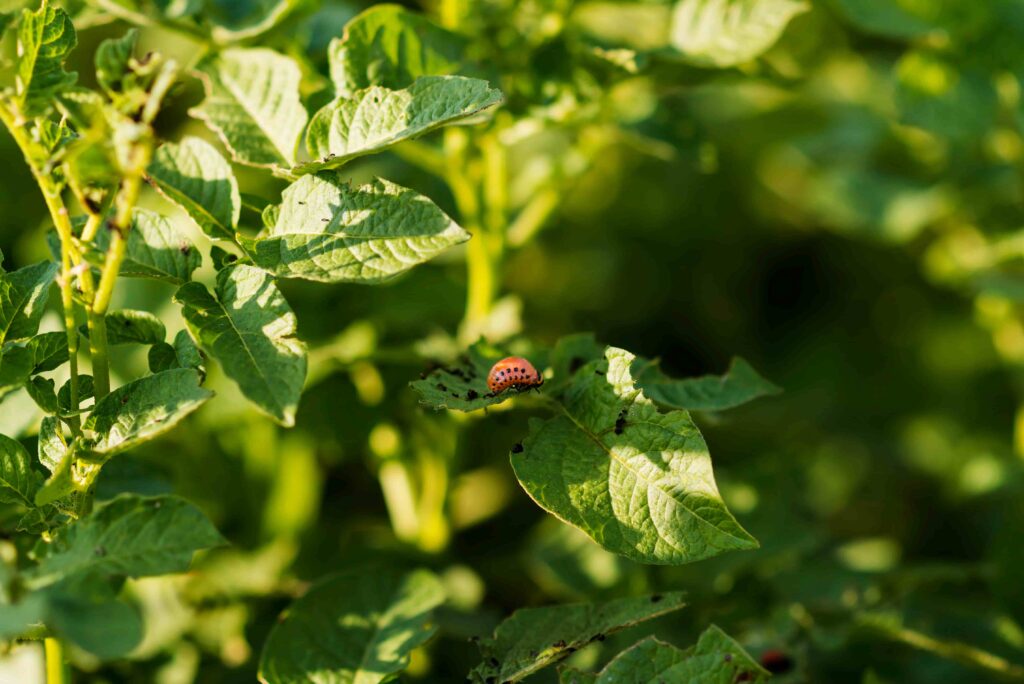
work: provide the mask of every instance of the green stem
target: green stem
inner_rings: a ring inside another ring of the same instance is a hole
[[[92,4],[110,14],[131,24],[143,27],[160,27],[180,34],[204,43],[210,43],[210,36],[200,28],[183,22],[167,19],[157,20],[145,14],[134,11],[113,0],[92,0]]]
[[[47,637],[44,642],[44,646],[46,666],[46,684],[70,684],[71,680],[69,668],[65,662],[64,647],[60,640],[52,637]]]
[[[880,627],[872,625],[885,636],[902,643],[960,663],[967,666],[984,670],[1006,679],[1017,680],[1024,680],[1024,666],[1018,665],[992,653],[958,642],[940,640],[915,630],[901,627]]]
[[[69,384],[72,406],[77,406],[79,391],[78,364],[78,332],[74,314],[72,263],[80,263],[80,257],[73,243],[71,223],[58,186],[49,175],[45,173],[33,163],[32,154],[33,142],[23,129],[27,121],[5,104],[0,104],[0,119],[11,134],[22,153],[42,193],[61,243],[61,273],[58,280],[60,289],[69,354],[70,376]],[[80,432],[80,418],[71,415],[66,421],[73,434]]]

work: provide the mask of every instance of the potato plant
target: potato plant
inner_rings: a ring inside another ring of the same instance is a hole
[[[847,633],[871,632],[988,674],[1022,678],[1021,668],[979,648],[930,639],[858,604],[882,601],[859,585],[822,609],[810,599],[764,608],[759,581],[802,556],[800,534],[759,556],[757,495],[736,481],[723,498],[700,425],[729,425],[731,408],[773,404],[782,390],[738,355],[721,374],[676,376],[651,354],[589,332],[532,324],[515,289],[533,288],[559,307],[588,283],[572,259],[596,245],[582,239],[549,252],[537,248],[581,196],[600,205],[595,178],[627,175],[631,158],[665,163],[685,154],[707,174],[717,169],[716,120],[777,102],[803,57],[799,37],[827,22],[824,9],[804,0],[614,2],[447,0],[412,6],[306,0],[45,0],[0,14],[6,60],[0,115],[20,168],[47,215],[17,259],[0,259],[0,568],[0,635],[10,655],[43,653],[45,681],[302,683],[428,681],[593,683],[815,681],[806,651],[765,647],[799,638],[827,650]],[[828,205],[843,193],[814,174],[814,140],[806,153],[774,161],[806,171],[794,188],[765,161],[767,195],[856,228],[858,212]],[[696,587],[723,598],[744,571],[752,578],[739,640],[720,628],[685,590]],[[493,391],[486,380],[493,365],[510,355],[530,359],[544,383]],[[879,225],[932,216],[932,195],[889,208]],[[837,11],[855,26],[875,26],[868,3],[836,0]],[[644,250],[629,272],[674,267],[674,253]],[[526,545],[527,578],[510,565],[507,538]],[[907,32],[927,20],[902,7],[889,17]],[[678,150],[679,128],[701,140],[694,149]],[[562,258],[579,282],[554,278]]]

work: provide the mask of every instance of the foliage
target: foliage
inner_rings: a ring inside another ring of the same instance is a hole
[[[1017,0],[977,3],[852,0],[443,0],[410,6],[334,0],[45,0],[2,16],[8,75],[0,85],[5,158],[17,168],[0,200],[0,638],[27,652],[43,639],[49,680],[307,683],[392,680],[501,682],[970,681],[1023,678],[1018,494],[1021,416],[1013,413],[1024,346],[1019,309],[1022,10]],[[526,356],[545,379],[541,386],[490,392],[489,369],[506,356]]]

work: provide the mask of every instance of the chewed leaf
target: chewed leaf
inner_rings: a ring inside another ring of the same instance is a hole
[[[694,378],[675,380],[665,375],[656,364],[640,359],[635,361],[631,370],[637,384],[648,398],[662,405],[681,409],[715,411],[736,407],[763,396],[778,394],[782,390],[759,374],[742,358],[734,357],[726,374],[719,376],[710,375]]]
[[[412,388],[420,395],[421,402],[436,409],[454,409],[467,412],[482,409],[505,401],[515,396],[517,391],[510,389],[495,395],[490,392],[487,383],[487,377],[492,365],[508,355],[483,342],[478,342],[470,347],[455,363],[436,367],[422,375],[420,379],[411,383]]]
[[[483,80],[452,76],[423,76],[406,89],[396,90],[374,86],[337,99],[324,107],[312,118],[307,135],[307,147],[314,160],[296,167],[294,172],[309,173],[340,166],[354,158],[382,150],[404,140],[420,136],[440,127],[477,114],[500,103],[503,97],[500,91],[493,89]]]
[[[283,192],[283,200],[274,225],[251,244],[249,250],[256,265],[278,276],[334,283],[341,282],[375,283],[392,277],[433,258],[448,248],[468,240],[470,236],[430,200],[416,192],[382,179],[354,188],[332,172],[302,177]]]
[[[686,411],[661,412],[636,386],[629,372],[635,357],[622,349],[607,348],[605,361],[591,362],[579,370],[559,398],[564,412],[548,421],[532,421],[530,435],[510,458],[519,483],[543,508],[580,529],[604,547],[631,559],[650,564],[684,564],[732,550],[757,548],[757,543],[735,520],[718,494],[707,446]]]
[[[517,682],[540,670],[565,658],[580,648],[630,626],[679,610],[685,605],[683,592],[671,592],[665,594],[619,599],[600,605],[584,603],[521,609],[499,625],[492,638],[480,640],[479,645],[484,661],[470,673],[470,680],[479,684],[487,682]]]

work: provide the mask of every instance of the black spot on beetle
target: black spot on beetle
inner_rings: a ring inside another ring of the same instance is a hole
[[[512,453],[520,453],[524,451],[523,447],[521,443],[517,443],[511,448]]]

